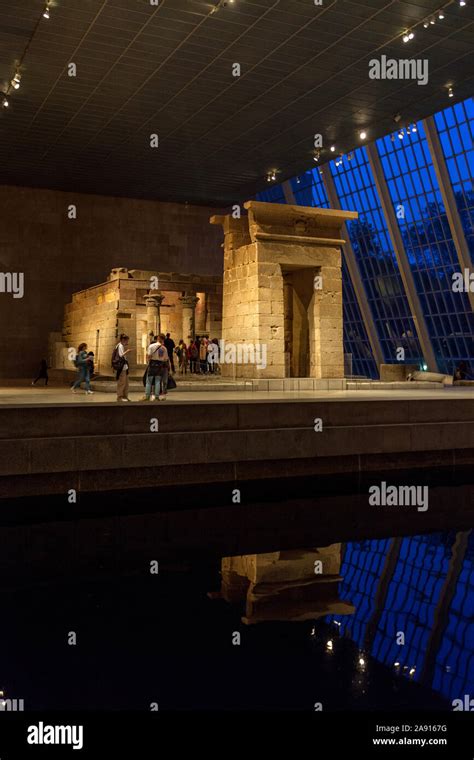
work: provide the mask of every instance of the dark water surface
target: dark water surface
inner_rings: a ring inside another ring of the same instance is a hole
[[[325,710],[426,709],[452,710],[452,701],[474,694],[474,540],[471,483],[464,482],[457,490],[450,484],[433,489],[433,513],[404,515],[405,532],[401,532],[399,515],[368,523],[357,519],[360,494],[344,494],[330,502],[303,490],[255,502],[233,508],[219,505],[209,489],[209,506],[171,509],[162,496],[128,494],[114,500],[120,515],[100,515],[61,514],[53,503],[37,502],[38,523],[24,512],[16,525],[12,519],[13,505],[4,510],[4,525],[0,528],[2,624],[0,634],[2,662],[0,687],[7,697],[25,700],[25,709],[150,709],[150,703],[159,703],[159,709],[243,709],[314,710],[317,703]],[[71,632],[76,634],[76,645],[68,645]],[[153,562],[158,562],[158,574],[149,572]],[[48,507],[52,509],[50,521],[43,520]]]

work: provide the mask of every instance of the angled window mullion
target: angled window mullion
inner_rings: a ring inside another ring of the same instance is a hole
[[[380,368],[380,364],[384,363],[384,355],[371,312],[359,269],[350,238],[348,233],[347,241],[343,247],[343,253],[346,263],[349,276],[350,277],[360,311],[376,364],[377,370]],[[322,167],[322,175],[330,205],[334,209],[341,209],[329,165],[327,164]]]
[[[453,192],[438,133],[433,117],[429,117],[423,122],[431,158],[443,201],[450,229],[461,271],[471,270],[471,262],[469,250]],[[474,293],[469,290],[468,295],[471,308],[474,312]]]
[[[386,183],[376,145],[374,143],[367,146],[367,151],[376,187],[384,214],[393,249],[395,253],[400,273],[408,302],[416,328],[425,360],[429,369],[434,370],[438,367],[434,350],[430,340],[428,331],[423,313],[414,282],[407,255],[404,248],[402,236],[398,227],[388,188]]]

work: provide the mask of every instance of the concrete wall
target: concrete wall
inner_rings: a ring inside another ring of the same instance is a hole
[[[0,206],[2,213],[0,228],[0,272],[24,272],[24,297],[16,299],[9,293],[0,292],[0,377],[29,377],[48,350],[48,334],[53,331],[61,332],[64,307],[73,293],[105,281],[111,269],[120,266],[174,272],[222,275],[222,231],[208,224],[213,210],[209,208],[26,188],[0,186]],[[77,207],[77,219],[68,219],[68,208],[71,203]]]

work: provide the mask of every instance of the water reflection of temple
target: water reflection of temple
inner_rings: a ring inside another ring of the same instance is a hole
[[[461,697],[471,689],[474,678],[474,536],[471,531],[463,532],[346,543],[344,549],[341,570],[344,578],[341,584],[341,593],[355,605],[355,614],[349,619],[338,621],[340,634],[351,638],[374,658],[453,700]],[[397,632],[404,632],[405,645],[397,644]],[[330,622],[338,617],[331,615]]]
[[[222,582],[220,592],[211,596],[222,598],[231,603],[242,603],[246,609],[242,621],[247,624],[269,621],[299,621],[310,620],[330,614],[343,615],[352,615],[355,607],[339,598],[341,555],[341,543],[326,547],[228,557],[222,558],[221,569]]]

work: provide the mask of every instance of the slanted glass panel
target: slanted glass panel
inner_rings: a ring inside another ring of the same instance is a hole
[[[423,127],[422,122],[405,131],[403,139],[399,139],[398,135],[388,136],[376,141],[385,177],[424,316],[439,368],[444,372],[451,374],[461,360],[468,362],[474,358],[474,319],[470,306],[467,292],[453,292],[453,275],[460,272],[458,259]]]
[[[359,219],[346,223],[348,232],[357,261],[382,348],[385,362],[421,363],[423,358],[414,321],[411,314],[395,255],[393,250],[365,148],[360,148],[354,151],[351,162],[345,157],[336,167],[336,162],[331,162],[330,167],[342,209],[359,211]],[[400,359],[403,355],[399,348],[404,349],[404,359]]]

